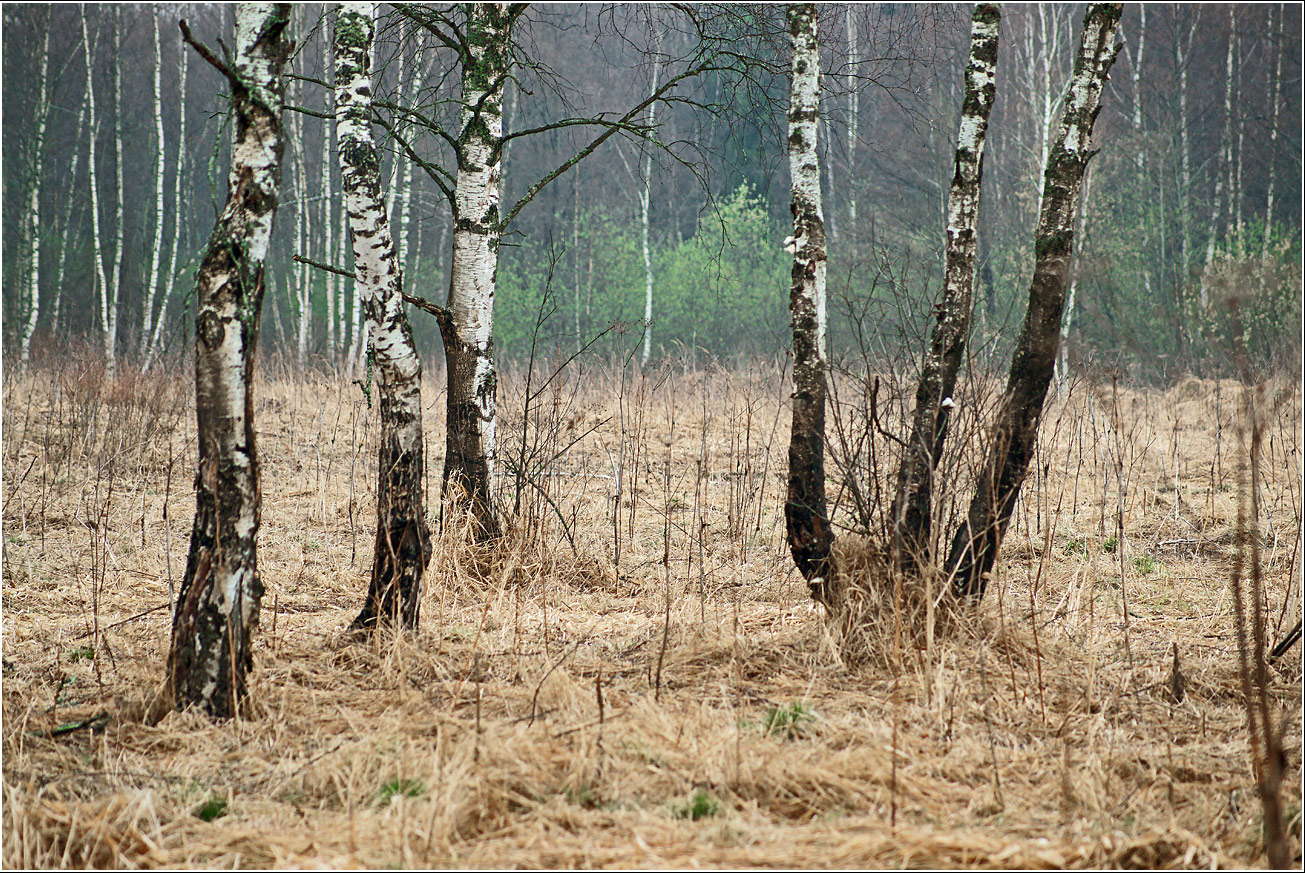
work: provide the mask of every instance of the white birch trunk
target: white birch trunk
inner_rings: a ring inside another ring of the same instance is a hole
[[[1190,276],[1191,264],[1190,254],[1191,242],[1190,200],[1191,188],[1191,164],[1188,125],[1187,75],[1191,56],[1191,47],[1200,15],[1200,7],[1193,7],[1191,11],[1192,17],[1185,40],[1179,36],[1175,36],[1176,65],[1178,69],[1180,178],[1180,187],[1177,196],[1179,207],[1180,223],[1181,265],[1179,273],[1180,285],[1186,283]]]
[[[1093,154],[1092,136],[1109,72],[1120,50],[1115,38],[1123,4],[1092,4],[1085,13],[1081,38],[1056,137],[1049,154],[1034,246],[1036,256],[1025,318],[1013,351],[1007,384],[999,402],[982,466],[975,477],[975,490],[965,519],[956,530],[945,566],[955,595],[969,600],[982,597],[1035,450],[1046,394],[1053,377],[1068,278],[1071,271],[1076,214],[1085,170]]]
[[[857,69],[859,64],[859,46],[854,11],[856,7],[849,5],[845,9],[849,51],[847,79],[846,84],[849,100],[849,111],[847,127],[848,170],[847,179],[848,217],[848,227],[851,234],[856,234],[857,208],[857,198],[856,193],[859,181],[857,175],[857,157],[859,142],[859,90],[856,84]]]
[[[114,93],[114,152],[115,156],[116,206],[113,279],[110,301],[108,332],[106,336],[106,367],[111,376],[116,370],[118,321],[123,277],[125,222],[125,210],[123,168],[121,77],[122,62],[121,49],[121,6],[114,6],[114,43],[113,73]]]
[[[68,239],[72,222],[75,204],[83,202],[83,198],[76,195],[77,178],[81,154],[78,144],[82,141],[82,132],[85,124],[86,110],[86,101],[84,97],[79,106],[74,139],[72,162],[68,179],[68,193],[60,226],[59,258],[55,284],[55,296],[50,317],[50,328],[53,334],[58,332],[69,243]]]
[[[292,167],[295,185],[295,252],[300,253],[307,251],[308,239],[308,187],[303,134],[303,121],[300,113],[295,112],[290,115],[290,140]],[[298,321],[296,327],[296,362],[301,373],[306,369],[308,345],[312,321],[312,307],[310,269],[306,264],[296,263],[294,269],[294,290]],[[302,84],[291,85],[296,95],[303,94]],[[300,74],[303,70],[303,54],[298,57]],[[295,101],[302,103],[301,95]]]
[[[1209,274],[1218,237],[1219,221],[1224,211],[1225,174],[1231,180],[1232,87],[1234,52],[1236,41],[1236,17],[1234,7],[1228,7],[1229,33],[1225,67],[1224,123],[1220,148],[1220,164],[1215,171],[1215,187],[1211,207],[1211,213],[1207,228],[1208,234],[1205,255],[1200,277],[1199,290],[1199,301],[1202,311],[1209,305]]]
[[[932,551],[933,507],[936,477],[954,403],[952,398],[963,359],[972,317],[977,251],[978,215],[986,134],[994,101],[1001,10],[994,4],[978,4],[972,14],[971,45],[964,77],[964,93],[948,200],[943,297],[935,307],[936,321],[923,360],[916,392],[911,431],[901,465],[893,507],[893,566],[912,574],[930,563]]]
[[[184,240],[183,229],[187,225],[183,212],[183,190],[187,187],[186,166],[186,90],[188,78],[188,54],[183,40],[179,46],[177,154],[174,172],[173,225],[173,236],[167,271],[164,277],[163,295],[148,346],[149,350],[144,369],[146,373],[158,356],[161,333],[165,324],[168,301],[172,300],[176,282],[178,254]]]
[[[49,32],[47,14],[47,26],[44,31],[39,78],[39,92],[36,123],[37,130],[32,167],[33,178],[27,215],[30,231],[30,268],[27,318],[22,330],[21,341],[21,360],[24,364],[29,361],[31,340],[36,328],[40,311],[40,277],[42,222],[41,215],[42,182],[44,175],[42,155],[48,114],[47,85]]]
[[[159,284],[165,220],[164,201],[164,182],[166,155],[161,93],[161,43],[159,29],[159,11],[156,6],[153,15],[154,58],[154,116],[157,148],[155,170],[155,233],[147,293],[143,303],[139,353],[142,365],[146,366],[153,353],[151,342],[154,336],[153,326],[154,308]]]
[[[645,298],[644,336],[641,364],[646,365],[650,357],[653,307],[653,275],[650,242],[650,219],[652,159],[651,148],[646,147],[643,171],[643,185],[640,197],[641,223],[641,239],[646,281]],[[661,65],[660,60],[660,31],[655,31],[653,50],[657,56],[653,64],[650,96],[655,94],[658,86]],[[648,110],[648,125],[651,130],[655,128],[657,102],[652,102]]]
[[[432,553],[423,502],[423,446],[420,362],[402,300],[402,274],[380,186],[380,156],[372,136],[370,124],[374,3],[344,3],[338,13],[335,35],[335,58],[337,113],[344,196],[350,222],[355,272],[355,297],[364,301],[370,345],[375,356],[381,412],[381,436],[378,449],[377,532],[369,592],[362,611],[354,623],[355,628],[373,628],[378,622],[416,628],[424,568]]]
[[[320,171],[320,189],[322,238],[322,262],[334,264],[334,227],[331,190],[331,152],[335,123],[333,119],[324,121],[323,126]],[[328,356],[334,359],[339,347],[337,336],[337,299],[338,277],[328,273],[325,278],[326,301],[327,341]],[[330,68],[329,41],[323,39],[323,68]],[[325,95],[327,114],[333,111],[331,93]]]
[[[496,374],[493,352],[493,310],[501,226],[501,154],[504,85],[511,67],[510,43],[513,14],[505,3],[471,5],[467,10],[466,49],[463,56],[459,167],[455,189],[453,251],[448,312],[440,327],[446,351],[448,379],[446,460],[442,488],[445,499],[468,500],[480,538],[496,537],[500,531],[491,498],[496,458]]]
[[[260,515],[258,462],[253,415],[253,374],[260,310],[265,288],[264,272],[279,196],[283,142],[284,63],[289,54],[289,4],[244,3],[236,7],[235,52],[230,77],[235,120],[228,199],[207,244],[197,276],[195,361],[199,467],[196,479],[197,506],[186,570],[178,595],[168,667],[169,686],[178,709],[195,704],[217,719],[236,716],[246,695],[246,676],[252,662],[252,637],[258,621],[263,586],[256,563]]]
[[[1282,78],[1283,50],[1283,33],[1286,27],[1285,4],[1279,3],[1276,29],[1271,23],[1269,29],[1275,43],[1275,61],[1269,86],[1272,106],[1270,115],[1265,222],[1261,251],[1261,277],[1266,276],[1270,238],[1272,232],[1275,197],[1275,171],[1278,129],[1280,117],[1281,91],[1279,84]]]
[[[112,371],[113,359],[113,348],[110,329],[110,300],[108,294],[108,282],[105,274],[100,216],[96,151],[97,120],[93,78],[93,48],[89,35],[84,3],[81,10],[84,56],[86,64],[86,87],[88,115],[88,168],[91,202],[94,269],[93,273],[100,310],[100,324],[107,367]]]
[[[833,535],[828,521],[824,471],[824,429],[826,390],[826,241],[821,199],[818,133],[820,80],[817,7],[813,4],[790,4],[787,17],[793,51],[787,140],[792,194],[793,234],[787,247],[793,254],[790,294],[790,311],[793,341],[793,418],[790,438],[788,488],[785,508],[787,540],[796,565],[818,601],[828,602],[827,584]]]

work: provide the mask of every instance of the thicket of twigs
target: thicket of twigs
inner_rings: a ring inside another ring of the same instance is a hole
[[[266,585],[250,712],[230,724],[176,712],[151,726],[144,713],[164,669],[171,594],[182,572],[193,510],[194,408],[184,365],[109,382],[92,357],[75,356],[4,374],[3,861],[8,867],[323,866],[1238,866],[1264,863],[1264,835],[1239,677],[1231,579],[1238,549],[1240,385],[1191,380],[1164,392],[1075,379],[1049,408],[1038,458],[985,603],[946,633],[896,633],[890,596],[877,631],[858,643],[814,608],[784,546],[783,513],[788,391],[780,363],[695,368],[672,362],[641,374],[619,363],[572,365],[522,410],[524,374],[504,375],[501,486],[512,534],[494,550],[471,552],[451,518],[439,534],[419,634],[358,643],[344,633],[364,594],[374,520],[374,412],[347,377],[264,366],[257,394],[264,481],[260,566]],[[1300,391],[1271,383],[1260,394],[1263,438],[1258,530],[1271,641],[1300,617]],[[873,571],[880,491],[891,476],[891,440],[856,446],[865,389],[846,381],[837,394],[847,438],[832,437],[844,556]],[[1298,647],[1268,674],[1272,713],[1286,722],[1283,800],[1291,849],[1300,858],[1301,671]],[[443,401],[438,372],[427,377],[430,496],[438,494]],[[891,403],[879,404],[880,426],[898,427]]]

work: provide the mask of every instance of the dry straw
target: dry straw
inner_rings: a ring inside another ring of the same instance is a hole
[[[3,862],[12,867],[728,866],[1189,867],[1262,865],[1263,847],[1235,654],[1229,575],[1236,549],[1232,421],[1238,396],[1232,384],[1188,382],[1167,392],[1120,389],[1115,417],[1108,391],[1080,385],[1050,408],[1036,476],[1016,513],[998,574],[982,607],[947,631],[918,632],[929,597],[865,587],[856,627],[831,625],[809,601],[785,551],[781,500],[786,436],[778,368],[759,365],[625,377],[603,370],[570,379],[533,424],[551,446],[519,511],[532,513],[498,549],[473,553],[451,522],[438,535],[417,634],[356,641],[343,632],[364,596],[374,509],[374,413],[345,379],[294,373],[258,385],[265,507],[259,564],[267,584],[248,714],[227,724],[175,712],[150,725],[143,716],[163,673],[170,593],[183,565],[192,506],[193,426],[184,374],[107,382],[90,358],[4,375]],[[1270,385],[1283,402],[1267,405],[1260,527],[1271,636],[1300,616],[1300,393]],[[1300,857],[1301,662],[1295,655],[1273,666],[1269,693],[1286,722],[1286,812],[1293,851]],[[841,536],[840,558],[864,584],[882,562],[869,530]],[[428,384],[430,435],[441,430],[437,373]],[[1186,685],[1181,702],[1171,692],[1175,645]],[[438,493],[439,440],[431,437],[430,495]],[[521,434],[521,412],[506,402],[504,433]],[[1127,585],[1131,662],[1124,649],[1123,585]],[[561,435],[594,430],[573,446]]]

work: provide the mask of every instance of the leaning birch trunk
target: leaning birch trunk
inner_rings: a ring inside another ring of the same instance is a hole
[[[246,693],[246,675],[251,665],[251,645],[263,591],[256,554],[260,518],[259,465],[255,442],[252,385],[259,316],[264,289],[264,268],[278,203],[283,145],[282,110],[284,95],[283,68],[292,45],[287,37],[290,4],[247,3],[237,6],[234,69],[229,72],[235,126],[228,201],[214,228],[197,271],[196,314],[196,395],[199,445],[196,484],[197,508],[185,574],[178,595],[168,667],[169,684],[176,707],[199,706],[216,719],[235,716]]]
[[[339,11],[334,32],[337,114],[345,205],[350,219],[354,258],[356,295],[361,298],[376,366],[382,430],[378,452],[377,529],[370,586],[362,611],[352,624],[357,629],[372,629],[379,623],[416,628],[423,575],[432,551],[423,502],[424,469],[421,392],[421,365],[403,307],[401,270],[380,188],[380,157],[370,129],[374,3],[344,3]]]
[[[153,354],[150,344],[154,334],[153,328],[154,308],[160,281],[160,268],[164,235],[164,173],[166,158],[164,130],[162,116],[161,83],[161,43],[159,31],[159,11],[156,6],[153,17],[154,53],[154,114],[157,147],[155,171],[155,233],[147,291],[143,302],[139,354],[143,366]]]
[[[21,338],[21,359],[24,364],[29,361],[31,340],[36,328],[40,311],[40,269],[42,225],[41,214],[42,181],[44,176],[42,156],[48,111],[47,87],[49,29],[49,15],[47,12],[47,25],[43,39],[37,109],[37,134],[34,150],[33,181],[28,210],[27,219],[30,223],[30,244],[29,307]]]
[[[967,515],[955,535],[946,566],[953,579],[953,590],[959,597],[981,598],[1033,454],[1046,394],[1053,375],[1073,245],[1075,218],[1083,176],[1092,154],[1091,137],[1107,75],[1119,51],[1114,38],[1123,4],[1093,4],[1085,15],[1081,44],[1065,100],[1057,138],[1049,154],[1039,220],[1035,237],[1035,263],[1026,316],[1014,349],[1007,386],[999,403],[986,456]]]
[[[954,403],[952,399],[971,323],[977,244],[976,232],[986,131],[995,96],[995,77],[1001,9],[995,4],[979,4],[973,11],[970,57],[965,74],[965,87],[949,201],[943,298],[934,309],[937,320],[922,365],[910,435],[899,472],[892,514],[894,520],[892,550],[894,566],[899,572],[913,573],[930,562],[932,533],[932,505],[936,475]]]
[[[476,4],[468,9],[467,48],[463,56],[459,170],[456,180],[453,253],[447,316],[439,320],[447,364],[447,434],[442,496],[445,501],[466,501],[475,523],[473,535],[479,540],[496,538],[500,529],[492,502],[492,482],[495,462],[496,374],[493,353],[492,320],[500,238],[501,154],[504,86],[511,66],[510,39],[511,13],[506,4]]]
[[[793,337],[793,414],[789,454],[788,492],[785,507],[787,538],[795,562],[818,602],[827,603],[833,533],[828,522],[824,467],[824,432],[826,393],[825,309],[826,277],[826,246],[821,197],[817,139],[819,111],[819,53],[815,4],[793,4],[788,7],[788,25],[793,47],[788,133],[788,146],[792,193],[793,234],[789,247],[793,253],[790,295],[790,312]]]

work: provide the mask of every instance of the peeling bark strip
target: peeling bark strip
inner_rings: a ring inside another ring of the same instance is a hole
[[[1053,375],[1072,249],[1074,220],[1085,170],[1092,155],[1091,137],[1107,75],[1118,53],[1115,37],[1122,4],[1093,4],[1085,15],[1081,44],[1066,98],[1058,135],[1046,165],[1041,211],[1035,237],[1035,266],[1025,320],[1014,351],[1008,381],[997,414],[989,449],[966,519],[957,530],[947,562],[956,595],[978,599],[985,593],[986,577],[995,562],[1001,541],[1032,457],[1046,393]]]
[[[977,241],[976,232],[986,131],[995,96],[995,76],[1001,8],[996,4],[979,4],[973,11],[970,59],[965,72],[965,89],[949,201],[943,298],[935,308],[936,322],[922,365],[911,432],[901,466],[893,508],[894,532],[892,547],[895,568],[911,573],[929,562],[933,484],[947,432],[953,395],[971,323]]]
[[[345,205],[349,216],[354,254],[356,293],[360,296],[371,349],[375,357],[381,418],[381,437],[378,452],[377,530],[370,585],[363,609],[353,623],[354,628],[369,629],[382,622],[412,628],[417,626],[423,575],[432,551],[423,500],[423,443],[420,381],[422,369],[403,307],[401,271],[380,186],[380,157],[370,130],[374,3],[344,3],[337,16],[334,45],[337,116]]]
[[[197,48],[227,76],[231,87],[235,126],[228,201],[212,232],[197,273],[196,388],[200,464],[196,478],[197,507],[188,559],[174,620],[167,675],[177,708],[198,705],[215,718],[234,717],[246,690],[246,674],[251,664],[251,636],[257,624],[263,586],[257,569],[256,550],[260,517],[259,472],[253,416],[252,375],[264,281],[263,269],[278,203],[283,137],[281,116],[284,94],[283,68],[293,44],[287,37],[290,4],[246,3],[236,7],[236,52],[231,69],[197,44]]]
[[[454,241],[447,318],[439,322],[447,360],[447,442],[442,488],[443,499],[468,500],[478,539],[495,538],[500,532],[492,501],[492,483],[496,454],[496,373],[493,354],[492,323],[499,246],[502,230],[500,211],[504,89],[512,62],[510,48],[511,26],[516,16],[506,3],[480,3],[469,6],[462,63],[462,107],[458,147],[459,163],[454,200]]]
[[[794,254],[790,300],[791,325],[793,334],[793,419],[789,452],[789,481],[785,511],[788,541],[797,567],[810,586],[814,598],[825,603],[833,536],[828,522],[824,469],[824,430],[826,391],[825,330],[826,251],[817,150],[817,125],[819,114],[819,62],[816,7],[812,4],[793,4],[788,7],[788,23],[793,46],[788,145],[792,191],[793,237],[791,245]]]

